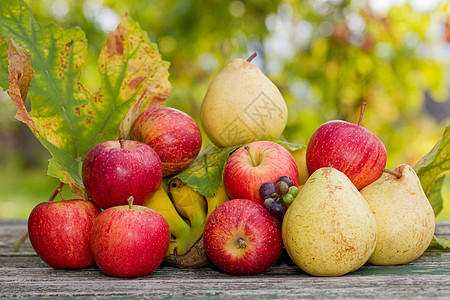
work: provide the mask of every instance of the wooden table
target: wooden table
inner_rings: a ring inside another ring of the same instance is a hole
[[[366,265],[359,270],[341,277],[328,278],[308,276],[293,264],[285,254],[277,264],[262,274],[254,276],[235,276],[224,273],[211,266],[197,269],[180,269],[164,264],[148,276],[130,279],[122,279],[104,275],[97,267],[77,270],[54,270],[46,265],[36,254],[28,241],[24,244],[19,252],[14,252],[13,245],[26,231],[26,220],[0,220],[0,297],[8,298],[47,297],[53,298],[60,297],[107,298],[116,297],[139,298],[225,298],[229,299],[240,298],[264,299],[271,298],[371,298],[408,299],[413,298],[450,299],[450,252],[435,250],[429,250],[417,260],[405,265],[385,267]],[[450,236],[450,222],[438,223],[436,233],[445,236]]]

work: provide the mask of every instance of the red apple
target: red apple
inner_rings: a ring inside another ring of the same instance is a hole
[[[387,156],[385,146],[378,137],[368,130],[360,125],[365,106],[362,107],[359,124],[355,124],[339,120],[335,120],[324,123],[315,131],[310,140],[307,147],[306,158],[307,167],[310,174],[314,173],[319,168],[331,166],[337,169],[345,174],[359,190],[378,179],[382,174],[386,164]]]
[[[253,201],[246,199],[233,199],[222,204],[213,211],[206,223],[204,234],[204,240],[205,252],[210,259],[216,266],[224,271],[232,274],[247,275],[261,273],[273,265],[280,257],[282,250],[282,243],[281,228],[277,220],[261,205]]]
[[[99,268],[106,274],[118,277],[135,277],[148,275],[154,271],[162,262],[168,250],[170,239],[170,231],[168,223],[164,217],[157,211],[144,206],[130,204],[112,207],[105,210],[98,216],[93,225],[90,238],[90,242],[94,259]]]
[[[226,163],[223,175],[224,185],[227,193],[231,200],[238,198],[249,199],[257,202],[263,205],[264,201],[260,195],[259,190],[262,184],[267,182],[271,182],[275,184],[277,179],[282,176],[286,176],[290,177],[294,185],[298,187],[298,169],[295,161],[289,151],[279,144],[269,141],[256,141],[240,148],[231,155]]]
[[[190,116],[183,112],[173,108],[167,107],[159,107],[144,111],[136,120],[132,127],[130,135],[132,139],[144,142],[152,147],[158,154],[162,163],[163,173],[163,177],[174,175],[180,172],[189,166],[196,158],[201,148],[202,142],[202,138],[201,133],[197,124]]]
[[[55,269],[69,269],[84,268],[92,266],[94,262],[91,252],[89,241],[89,236],[94,220],[100,213],[100,209],[90,201],[78,199],[77,200],[49,201],[38,204],[32,211],[28,220],[28,231],[31,244],[38,255],[51,267]]]
[[[157,154],[151,147],[144,143],[138,141],[126,140],[115,140],[100,143],[94,146],[87,155],[83,163],[82,172],[82,178],[86,191],[94,203],[101,208],[104,209],[114,206],[127,204],[127,200],[130,196],[134,196],[134,203],[137,205],[143,205],[158,189],[162,179],[162,168],[160,159]]]

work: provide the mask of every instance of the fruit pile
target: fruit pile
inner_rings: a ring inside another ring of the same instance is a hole
[[[208,137],[217,148],[234,147],[223,167],[223,183],[214,197],[205,196],[175,176],[191,165],[199,155],[202,144],[202,137],[198,126],[190,116],[174,108],[160,107],[144,111],[131,126],[130,138],[99,143],[90,150],[83,163],[82,180],[90,201],[74,200],[41,203],[31,213],[28,225],[31,243],[40,257],[53,268],[84,268],[96,264],[106,274],[121,277],[135,277],[150,274],[165,260],[180,267],[197,267],[212,263],[225,272],[246,275],[264,272],[279,259],[284,247],[294,263],[307,273],[317,276],[340,276],[358,269],[366,263],[389,265],[408,263],[423,254],[430,243],[434,232],[434,213],[413,169],[406,164],[389,171],[385,170],[387,154],[381,139],[360,125],[365,105],[363,105],[358,125],[338,120],[326,122],[314,132],[305,151],[291,148],[279,140],[287,121],[287,106],[277,87],[250,60],[234,59],[211,82],[201,106],[201,123]]]

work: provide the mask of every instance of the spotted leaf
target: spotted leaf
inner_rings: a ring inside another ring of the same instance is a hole
[[[430,202],[436,215],[439,213],[443,206],[443,200],[441,190],[445,177],[448,176],[450,169],[450,125],[447,125],[441,138],[435,145],[417,164],[414,168],[416,171],[424,191]]]
[[[0,87],[8,91],[18,110],[16,118],[29,126],[43,145],[48,149],[52,156],[49,161],[48,174],[58,178],[69,185],[74,193],[85,196],[81,175],[82,161],[89,149],[99,142],[116,139],[120,136],[127,136],[130,126],[139,113],[150,106],[158,106],[168,97],[171,87],[169,82],[168,63],[162,60],[155,44],[151,43],[147,35],[134,20],[126,15],[116,30],[110,33],[106,46],[102,49],[98,59],[98,64],[101,81],[100,90],[93,92],[87,90],[80,81],[80,75],[87,59],[87,42],[84,32],[79,28],[64,29],[56,25],[42,26],[33,17],[30,9],[23,0],[0,0]],[[27,111],[24,104],[28,93],[31,103],[31,110]]]

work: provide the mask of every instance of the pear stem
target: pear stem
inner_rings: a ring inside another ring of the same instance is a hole
[[[387,169],[382,170],[386,173],[393,175],[397,177],[397,179],[400,179],[402,177],[402,173],[401,173],[397,171],[388,169]]]
[[[247,145],[243,147],[245,148],[243,149],[247,150],[248,153],[252,162],[253,166],[254,167],[258,166],[257,165],[250,151],[250,147]]]
[[[359,127],[361,124],[365,109],[367,104],[366,102],[362,102],[360,114],[358,124]]]
[[[134,198],[133,196],[130,196],[127,201],[129,206],[129,209],[132,209]]]
[[[237,242],[237,248],[246,248],[247,246],[247,244],[245,240],[241,238],[239,238]]]
[[[247,60],[247,62],[251,62],[257,55],[257,54],[255,51]]]

